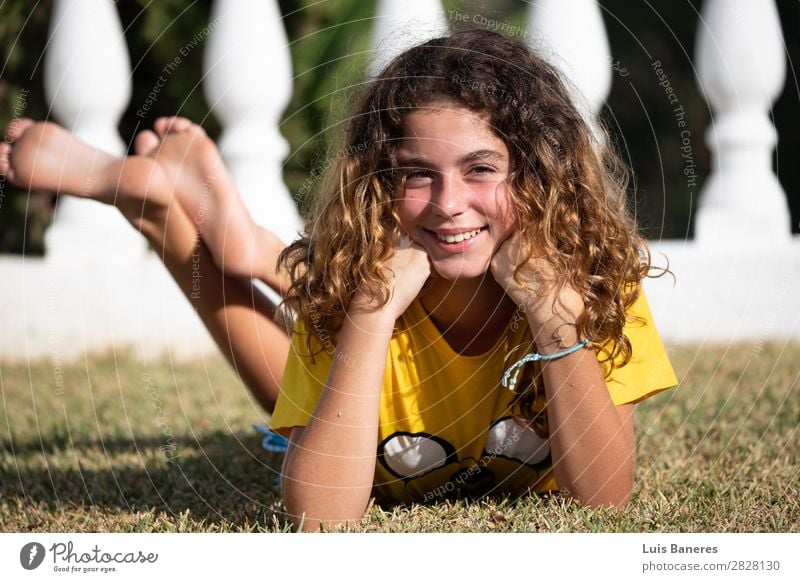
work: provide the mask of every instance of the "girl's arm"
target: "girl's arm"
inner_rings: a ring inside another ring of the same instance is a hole
[[[427,255],[420,247],[409,243],[398,251],[390,264],[394,282],[391,300],[384,306],[376,307],[358,293],[354,298],[339,336],[330,372],[315,411],[307,426],[293,430],[283,468],[282,483],[284,504],[293,522],[306,530],[317,530],[321,524],[332,525],[362,519],[372,490],[376,458],[380,397],[389,343],[396,320],[419,293],[430,273]]]
[[[632,413],[634,405],[615,406],[611,399],[594,349],[588,348],[549,362],[542,362],[542,374],[545,388],[553,468],[556,480],[561,490],[588,505],[596,506],[604,505],[625,506],[629,501],[633,484],[635,451]],[[558,314],[542,318],[541,311],[532,308],[525,310],[540,353],[551,354],[574,345],[584,338],[578,338],[574,324],[582,308],[582,300],[576,292],[566,288],[561,297],[562,303],[574,307],[557,309]]]
[[[628,503],[633,485],[635,452],[632,413],[633,405],[614,406],[610,396],[595,351],[589,348],[555,360],[542,362],[542,375],[546,394],[550,444],[555,477],[560,489],[584,503],[593,506],[606,505],[623,506]],[[550,354],[569,348],[585,338],[578,337],[575,323],[585,307],[581,296],[567,285],[557,296],[548,267],[542,260],[533,259],[521,274],[527,281],[527,286],[521,286],[513,277],[520,251],[518,236],[514,234],[500,249],[492,260],[492,273],[516,303],[524,307],[539,353]],[[542,294],[531,293],[531,288],[551,290]]]

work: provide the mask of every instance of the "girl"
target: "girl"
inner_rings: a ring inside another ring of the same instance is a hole
[[[633,403],[677,383],[638,285],[650,268],[649,255],[625,209],[625,186],[612,153],[596,142],[555,71],[520,42],[480,29],[432,40],[401,54],[368,85],[346,127],[342,149],[349,154],[331,170],[304,235],[281,255],[293,282],[285,302],[299,314],[282,388],[270,426],[291,438],[282,474],[286,510],[308,528],[361,518],[373,492],[387,499],[433,501],[453,496],[560,490],[590,505],[625,505],[630,498],[634,468]]]
[[[277,257],[274,236],[252,226],[212,146],[200,129],[184,120],[161,120],[137,141],[137,156],[125,159],[101,158],[53,125],[11,125],[11,144],[0,150],[0,171],[18,183],[80,194],[87,183],[99,185],[96,197],[115,203],[136,227],[162,248],[164,261],[241,375],[269,411],[278,397],[270,426],[290,439],[282,475],[283,500],[292,519],[306,530],[362,518],[371,494],[394,501],[435,501],[452,497],[560,490],[586,504],[622,506],[629,501],[634,471],[633,403],[677,383],[639,286],[650,267],[649,254],[625,209],[625,184],[613,154],[595,140],[555,71],[519,42],[485,31],[468,31],[429,41],[404,53],[368,84],[347,126],[341,152],[322,186],[304,234]],[[286,304],[298,315],[290,340],[273,321],[274,305],[248,303],[250,273],[285,292]],[[194,228],[200,228],[205,284],[200,299],[190,299]],[[211,184],[217,219],[193,225],[202,184]],[[235,247],[219,245],[228,218],[238,223]],[[168,206],[173,186],[179,205]],[[68,176],[49,175],[65,166]]]

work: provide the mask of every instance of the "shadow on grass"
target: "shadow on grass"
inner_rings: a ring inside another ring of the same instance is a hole
[[[278,482],[283,455],[265,452],[260,446],[260,438],[255,434],[239,435],[218,431],[201,434],[198,438],[174,437],[166,446],[163,438],[146,437],[67,440],[60,434],[43,441],[3,442],[0,451],[0,496],[8,505],[53,510],[91,507],[102,512],[135,514],[139,512],[155,513],[170,521],[180,518],[231,529],[261,527],[286,529],[289,525],[282,512]]]

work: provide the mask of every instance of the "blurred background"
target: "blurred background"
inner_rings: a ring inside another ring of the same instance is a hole
[[[651,3],[645,1],[601,0],[603,17],[609,37],[614,72],[612,90],[602,114],[623,157],[633,169],[631,195],[641,229],[652,240],[692,238],[696,198],[710,169],[710,158],[702,137],[712,117],[707,102],[701,97],[694,77],[695,45],[701,0]],[[303,184],[314,170],[324,166],[326,141],[335,122],[347,116],[347,90],[364,78],[376,0],[280,0],[295,75],[292,98],[279,127],[291,147],[283,168],[283,179],[296,201],[306,194]],[[219,137],[220,127],[201,92],[203,50],[190,51],[167,80],[158,97],[144,117],[136,115],[160,73],[186,43],[208,24],[212,1],[126,0],[117,3],[133,70],[133,96],[118,129],[128,145],[137,131],[150,126],[157,116],[179,114],[200,122],[212,137]],[[5,125],[21,98],[26,104],[25,115],[38,119],[50,118],[43,88],[43,58],[54,3],[12,0],[0,4],[0,124]],[[775,171],[788,197],[793,234],[800,233],[800,142],[800,94],[796,72],[800,53],[800,1],[779,0],[777,4],[786,45],[787,80],[771,114],[780,138],[773,158]],[[44,233],[51,221],[56,200],[47,193],[17,191],[7,186],[0,210],[0,254],[42,255]],[[674,114],[650,66],[654,59],[659,59],[686,111],[687,128],[692,132],[698,186],[688,190]],[[526,3],[519,0],[443,0],[444,9],[478,14],[524,28]],[[472,21],[447,20],[452,29],[476,26]]]
[[[605,31],[600,42],[579,25],[596,16],[594,0],[536,0],[558,10],[570,34],[559,55],[576,45],[592,64],[588,77],[605,70],[613,83],[601,114],[617,147],[632,169],[631,204],[660,266],[665,255],[675,276],[645,280],[648,300],[682,387],[637,405],[637,489],[630,509],[607,516],[544,498],[515,506],[466,503],[388,512],[373,506],[368,531],[797,531],[800,520],[798,454],[800,327],[800,237],[800,200],[800,96],[796,64],[800,56],[800,0],[598,0]],[[266,415],[221,355],[194,311],[157,258],[113,208],[64,196],[57,206],[51,193],[17,191],[0,182],[0,394],[0,531],[211,531],[289,531],[275,481],[283,458],[260,448],[262,435],[249,428]],[[16,115],[54,120],[46,94],[58,88],[57,107],[66,103],[81,115],[80,130],[109,139],[119,153],[159,116],[178,114],[192,118],[223,144],[234,128],[239,139],[229,139],[226,162],[254,185],[249,202],[266,204],[265,218],[288,222],[273,206],[280,197],[291,211],[313,193],[314,178],[326,165],[326,146],[347,114],[352,91],[365,77],[380,6],[392,4],[402,16],[430,9],[432,0],[105,0],[0,0],[0,126]],[[715,228],[697,217],[699,192],[715,180],[704,136],[713,116],[694,78],[698,59],[697,40],[701,10],[713,4],[727,12],[707,39],[725,37],[725,49],[704,70],[741,81],[723,96],[735,116],[742,101],[757,102],[756,112],[740,116],[721,198],[706,206],[736,218],[735,227]],[[477,25],[526,35],[529,4],[521,0],[443,0],[446,24],[455,29]],[[781,205],[766,229],[757,214],[768,206],[769,158],[788,200],[791,220]],[[768,115],[778,134],[777,149],[765,141],[768,92],[756,85],[767,76],[777,88],[786,61],[786,80]],[[67,4],[73,9],[65,29],[46,51],[51,20]],[[220,6],[237,13],[225,32],[208,30]],[[684,112],[680,122],[652,63],[657,61]],[[242,96],[251,97],[234,123],[228,118]],[[248,41],[232,58],[220,58],[239,38]],[[751,48],[756,59],[732,58],[740,47]],[[253,92],[236,87],[235,74],[242,73]],[[69,202],[87,204],[70,215]],[[611,63],[602,50],[607,32]],[[216,38],[226,37],[209,59]],[[778,8],[781,36],[771,7]]]

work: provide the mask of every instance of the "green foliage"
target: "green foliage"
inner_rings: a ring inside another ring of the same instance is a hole
[[[698,2],[662,4],[656,10],[647,3],[601,0],[615,64],[614,85],[604,115],[615,142],[634,170],[632,196],[638,219],[646,235],[654,239],[691,237],[693,212],[710,160],[703,136],[710,119],[709,109],[697,90],[693,75],[693,44],[696,31]],[[279,0],[288,36],[295,74],[292,98],[279,128],[290,144],[290,154],[285,163],[284,179],[297,200],[310,171],[323,165],[327,148],[336,138],[364,74],[376,0]],[[119,125],[122,136],[129,144],[138,130],[149,126],[158,115],[182,114],[202,124],[211,137],[218,137],[220,128],[201,92],[203,43],[182,57],[144,118],[136,116],[163,70],[209,22],[211,0],[178,1],[126,0],[117,4],[130,52],[134,83],[132,100]],[[53,2],[30,3],[21,0],[0,3],[0,125],[20,113],[40,120],[50,117],[42,86],[42,61]],[[41,254],[43,231],[51,219],[53,203],[49,194],[18,192],[6,186],[0,199],[0,252]],[[783,137],[778,172],[793,206],[795,232],[800,231],[800,165],[794,163],[800,147],[792,129],[800,120],[797,89],[790,82],[776,108],[776,122]],[[443,2],[452,29],[477,26],[482,20],[524,28],[526,4],[515,0],[447,0]],[[652,61],[660,59],[685,112],[697,178],[693,187],[684,172],[681,130],[677,127],[673,103],[669,103],[651,68]],[[789,52],[800,54],[798,42],[792,36],[800,9],[780,2]]]
[[[346,118],[346,112],[338,107],[363,79],[368,60],[369,34],[374,9],[373,2],[354,0],[332,0],[324,3],[302,2],[281,2],[289,37],[295,76],[293,96],[280,127],[291,143],[291,153],[286,162],[284,178],[291,191],[299,198],[301,186],[311,171],[323,166],[326,151],[339,135],[339,120]]]
[[[5,2],[0,9],[0,127],[4,128],[8,120],[24,115],[29,117],[46,118],[49,114],[42,86],[42,59],[47,40],[49,13],[52,8],[48,1],[31,10],[28,2]],[[29,198],[27,192],[20,192],[0,182],[0,252],[39,254],[43,253],[43,233],[52,216],[52,205],[49,194],[33,193]]]

